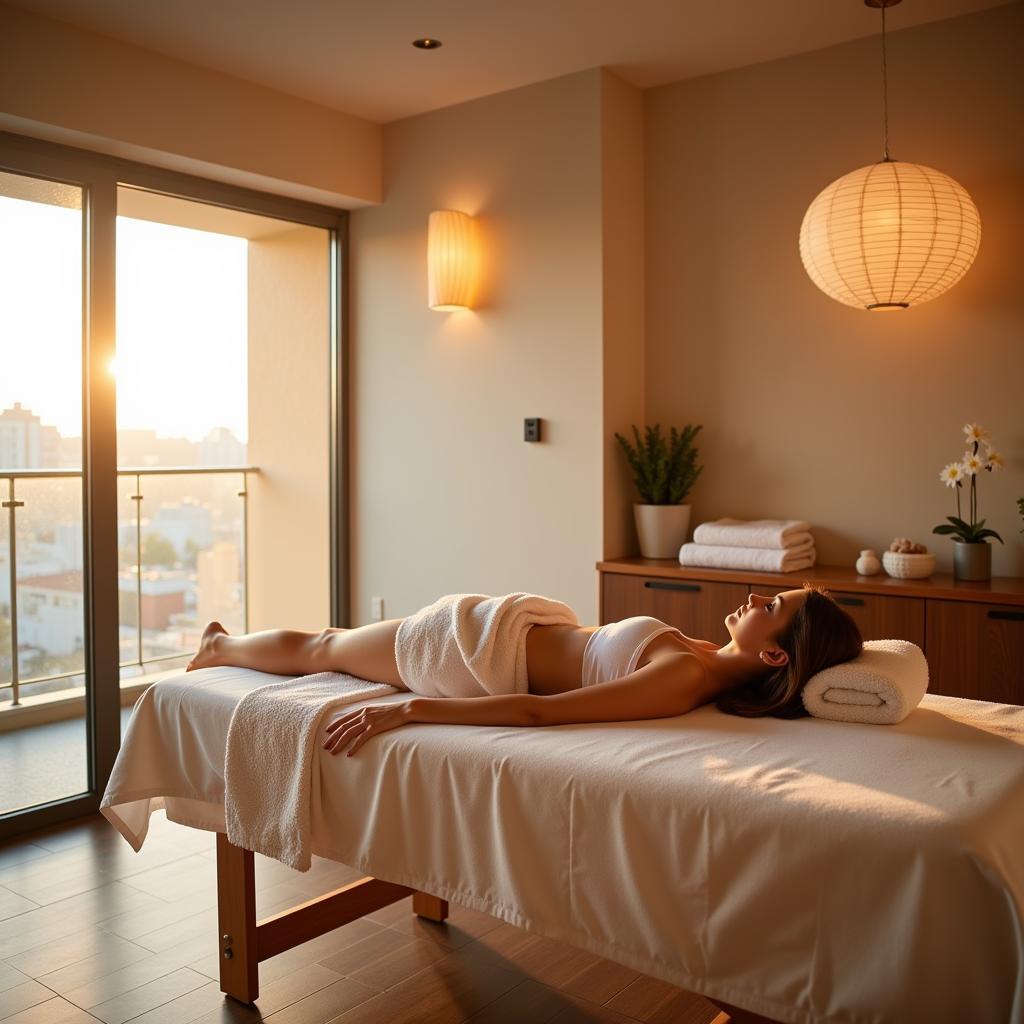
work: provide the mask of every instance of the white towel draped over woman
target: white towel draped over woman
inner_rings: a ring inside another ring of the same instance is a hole
[[[413,615],[403,619],[396,633],[395,652],[399,673],[408,688],[419,695],[433,697],[475,697],[513,693],[530,693],[525,640],[526,631],[533,625],[579,625],[575,611],[562,602],[531,593],[517,592],[498,597],[476,594],[448,594]]]

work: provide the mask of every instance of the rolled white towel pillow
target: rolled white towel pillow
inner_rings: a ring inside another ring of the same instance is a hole
[[[830,667],[812,676],[801,691],[805,709],[813,716],[826,719],[873,724],[898,724],[918,706],[928,689],[928,669],[926,658],[920,647],[906,640],[888,639],[864,642],[862,653],[853,659]]]

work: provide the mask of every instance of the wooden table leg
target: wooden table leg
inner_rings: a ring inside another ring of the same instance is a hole
[[[708,1001],[720,1009],[726,1020],[732,1024],[780,1024],[775,1019],[766,1017],[731,1005],[718,998],[710,999]],[[710,1023],[718,1024],[718,1017]]]
[[[435,921],[442,922],[448,917],[448,902],[440,898],[418,891],[413,894],[413,910],[415,914]]]
[[[255,898],[254,853],[230,844],[225,834],[217,833],[217,861],[220,985],[223,992],[244,1003],[252,1003],[259,996]]]

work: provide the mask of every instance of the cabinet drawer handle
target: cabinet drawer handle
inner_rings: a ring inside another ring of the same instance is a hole
[[[700,585],[689,583],[682,583],[663,581],[654,581],[648,580],[644,582],[645,588],[680,591],[691,592],[700,592],[702,588]]]
[[[1014,621],[1024,621],[1024,612],[1010,611],[989,610],[987,613],[988,618],[997,620]]]
[[[862,598],[855,597],[835,596],[834,598],[837,604],[851,606],[864,606],[865,602]]]

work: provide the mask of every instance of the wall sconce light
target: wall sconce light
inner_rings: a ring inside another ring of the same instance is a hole
[[[430,213],[428,227],[428,304],[430,309],[437,311],[450,311],[471,308],[475,281],[474,222],[468,214],[453,210],[441,210]]]

